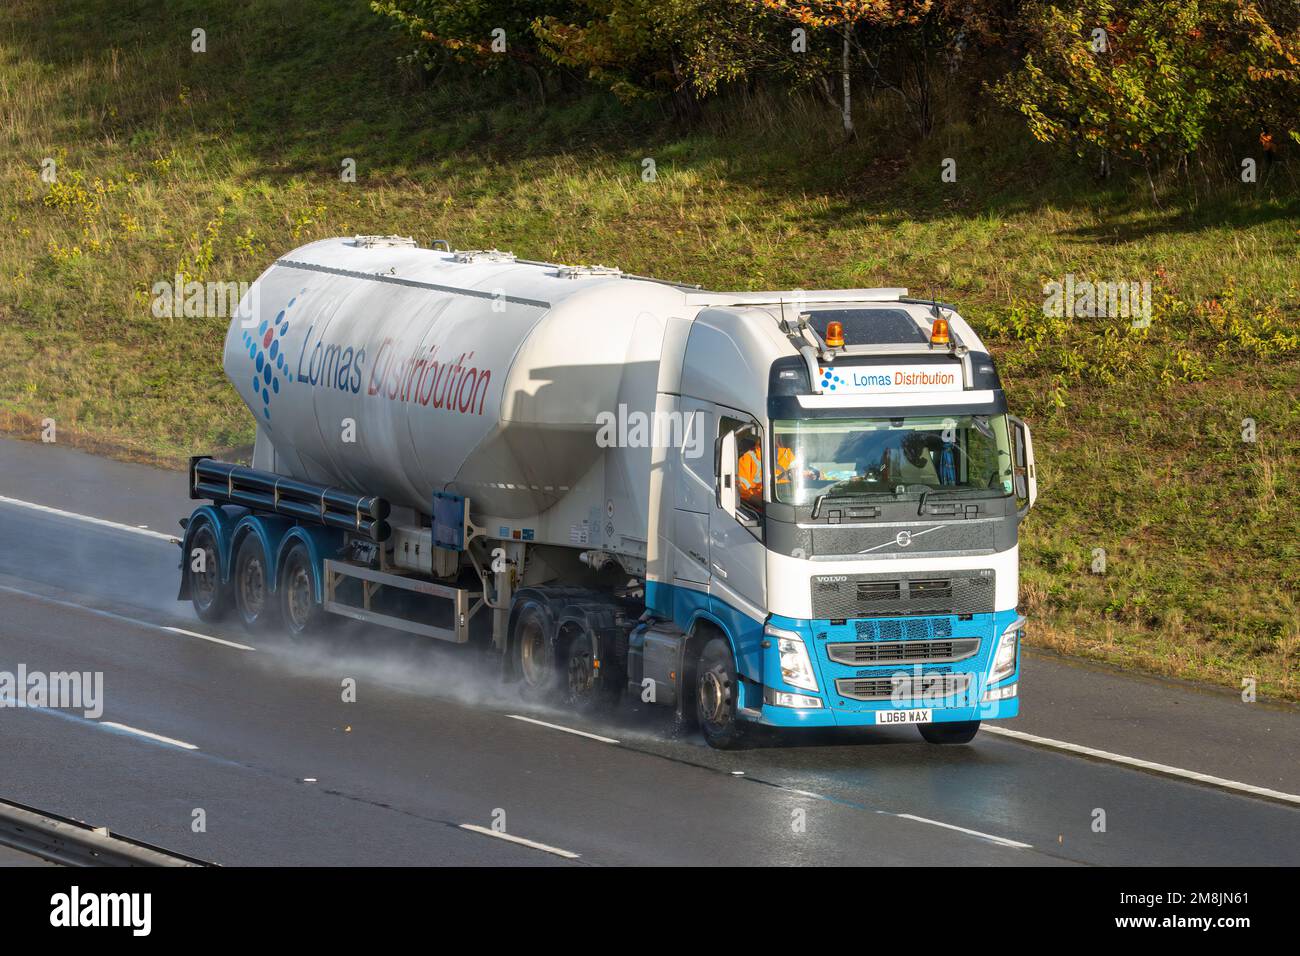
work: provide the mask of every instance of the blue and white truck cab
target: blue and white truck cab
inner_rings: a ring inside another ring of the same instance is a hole
[[[647,606],[653,614],[687,635],[706,625],[734,647],[734,663],[715,651],[688,678],[695,686],[701,723],[712,744],[727,747],[743,732],[745,721],[779,727],[916,724],[931,742],[966,742],[984,720],[1015,717],[1024,620],[1017,609],[1018,527],[1037,495],[1030,430],[1010,414],[992,359],[975,333],[951,306],[907,299],[905,289],[858,292],[806,294],[793,302],[703,309],[695,318],[684,346],[679,384],[660,400],[676,404],[706,436],[711,455],[691,457],[689,442],[665,461],[670,552],[647,583]]]

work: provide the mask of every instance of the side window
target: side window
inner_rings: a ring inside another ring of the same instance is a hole
[[[754,423],[724,416],[719,420],[719,436],[733,431],[736,436],[736,460],[734,464],[739,502],[757,518],[761,518],[764,511],[764,450],[762,446],[761,431]]]

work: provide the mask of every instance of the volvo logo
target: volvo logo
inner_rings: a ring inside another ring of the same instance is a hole
[[[916,538],[923,536],[942,529],[945,525],[933,525],[922,530],[916,531],[902,530],[896,533],[892,543],[897,547],[904,548],[911,546]],[[865,554],[889,547],[891,543],[887,540],[881,543],[857,552],[859,554]]]

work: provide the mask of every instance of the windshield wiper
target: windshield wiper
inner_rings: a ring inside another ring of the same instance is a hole
[[[879,517],[881,511],[871,502],[879,500],[879,496],[890,492],[877,492],[875,493],[863,493],[840,495],[835,495],[828,493],[822,494],[815,499],[812,515],[814,520],[821,519],[823,504],[841,505],[850,509],[857,507],[872,510],[870,514],[851,515],[852,517],[869,518]]]

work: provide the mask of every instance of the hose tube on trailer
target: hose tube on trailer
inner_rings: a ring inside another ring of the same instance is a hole
[[[351,531],[374,542],[383,542],[391,535],[391,527],[386,520],[392,509],[387,500],[376,496],[356,495],[341,489],[295,479],[197,455],[190,462],[190,498],[243,506],[254,510],[278,514],[303,522]]]

